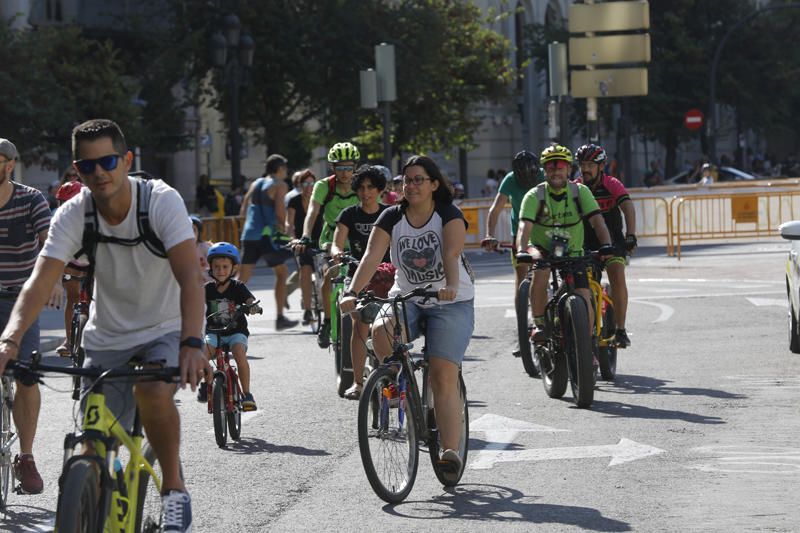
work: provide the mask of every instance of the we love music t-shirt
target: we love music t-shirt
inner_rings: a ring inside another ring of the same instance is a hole
[[[405,216],[404,208],[400,205],[391,206],[381,214],[375,225],[388,233],[391,237],[390,251],[391,261],[396,266],[395,281],[389,296],[405,293],[415,288],[432,284],[432,291],[444,287],[446,283],[442,252],[444,243],[443,228],[448,222],[459,218],[467,227],[467,223],[459,208],[451,204],[436,204],[434,211],[428,221],[420,227],[414,227]],[[466,258],[462,252],[459,262],[459,274],[458,287],[455,301],[466,301],[474,299],[474,276]],[[438,302],[432,299],[427,305],[449,304],[453,302]]]

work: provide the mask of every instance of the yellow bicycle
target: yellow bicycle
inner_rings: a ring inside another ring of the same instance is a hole
[[[617,346],[615,336],[616,331],[613,300],[609,294],[609,288],[608,283],[601,283],[602,264],[598,259],[594,259],[590,268],[587,268],[587,275],[594,305],[594,320],[593,337],[595,341],[594,349],[598,359],[601,378],[607,381],[615,380],[617,361]]]
[[[139,368],[129,367],[117,369],[80,368],[43,365],[36,353],[31,362],[10,362],[6,373],[25,383],[42,382],[46,372],[86,377],[94,380],[85,397],[81,430],[66,435],[64,443],[64,462],[60,478],[55,531],[61,533],[102,531],[108,533],[155,533],[161,531],[161,480],[155,454],[145,439],[139,414],[137,409],[132,430],[128,432],[117,420],[106,404],[103,386],[106,380],[116,378],[176,382],[178,374],[178,368]],[[75,454],[78,444],[90,445],[93,455]],[[126,458],[127,462],[123,469],[122,462]]]

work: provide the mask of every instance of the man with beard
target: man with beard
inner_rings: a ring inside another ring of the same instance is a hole
[[[581,170],[581,177],[576,180],[588,186],[598,203],[615,248],[615,255],[604,262],[608,275],[614,307],[616,323],[616,341],[619,348],[627,348],[631,343],[625,328],[628,294],[625,276],[625,256],[637,246],[635,231],[635,209],[627,191],[623,184],[614,177],[605,173],[604,168],[607,158],[606,152],[601,146],[592,143],[581,146],[575,153]],[[584,245],[586,249],[595,250],[600,247],[600,243],[593,231],[585,231],[586,239]],[[624,233],[622,222],[624,216]]]

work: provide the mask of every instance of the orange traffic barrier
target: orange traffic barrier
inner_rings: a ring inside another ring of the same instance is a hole
[[[203,239],[213,242],[220,242],[222,241],[229,242],[240,248],[240,238],[244,221],[244,217],[234,216],[229,216],[221,218],[203,218]]]

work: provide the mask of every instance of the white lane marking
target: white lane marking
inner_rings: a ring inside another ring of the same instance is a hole
[[[477,285],[502,284],[514,284],[516,283],[515,279],[480,279],[475,281],[476,286]]]
[[[771,285],[780,285],[784,284],[784,281],[753,280],[743,279],[715,279],[693,278],[639,278],[628,281],[633,281],[645,283],[657,283],[670,282],[681,283],[722,284],[748,284]]]
[[[645,300],[681,299],[705,298],[718,297],[743,296],[757,296],[771,294],[785,294],[786,290],[779,290],[777,291],[740,292],[712,293],[703,293],[679,295],[649,296],[637,297],[629,298],[629,301],[636,300],[638,301]]]
[[[757,298],[752,298],[748,297],[747,300],[751,303],[756,306],[775,306],[787,308],[788,304],[788,299],[779,299]]]
[[[516,318],[516,313],[515,309],[511,308],[510,309],[506,309],[504,316],[504,318]]]
[[[570,447],[561,447],[534,449],[482,451],[479,457],[480,464],[476,466],[477,461],[470,466],[474,469],[485,469],[492,468],[495,464],[505,462],[534,461],[540,461],[566,459],[582,459],[587,458],[610,457],[609,467],[664,453],[665,450],[639,443],[622,437],[617,444],[605,445]]]
[[[469,467],[475,469],[483,469],[492,468],[495,462],[493,458],[495,453],[501,452],[509,446],[520,432],[564,432],[570,430],[559,429],[509,418],[489,413],[482,416],[470,425],[470,431],[475,432],[485,432],[487,444],[480,452]]]
[[[691,450],[700,454],[717,456],[710,458],[712,462],[687,467],[689,468],[709,472],[720,472],[746,474],[791,475],[800,473],[800,448],[767,446],[729,445],[699,447]]]
[[[660,312],[659,316],[651,322],[654,323],[664,322],[669,320],[674,313],[674,308],[666,304],[651,302],[644,300],[636,298],[631,298],[628,302],[652,306],[658,308]]]

